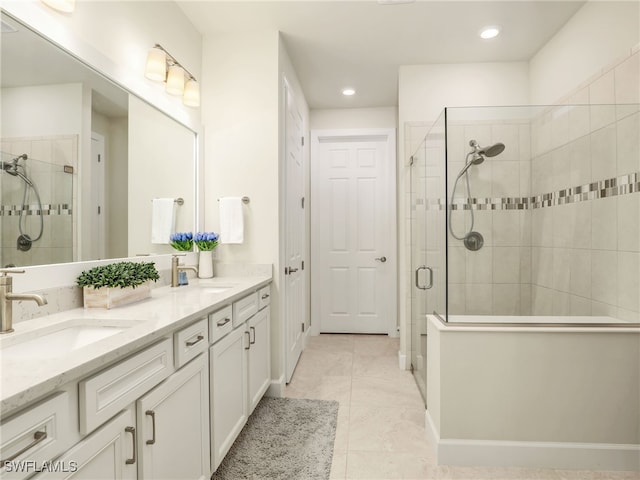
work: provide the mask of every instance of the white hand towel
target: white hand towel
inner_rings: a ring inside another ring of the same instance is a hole
[[[176,204],[173,198],[155,198],[152,203],[152,223],[151,242],[154,244],[169,244],[171,234],[174,233],[175,228],[176,210]]]
[[[219,200],[220,216],[220,243],[242,244],[244,240],[244,225],[243,220],[242,197],[224,197]]]

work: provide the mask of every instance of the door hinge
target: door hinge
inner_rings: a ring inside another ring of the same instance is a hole
[[[305,207],[305,197],[302,197],[301,200],[301,208],[304,209]]]
[[[102,162],[101,161],[101,154],[98,154],[98,163]]]
[[[302,332],[306,331],[305,330],[305,325],[303,321],[301,325],[302,327]]]
[[[98,214],[101,214],[101,206],[98,206]]]
[[[301,270],[304,270],[304,261],[302,261],[301,264]]]
[[[304,136],[302,136],[301,139],[301,145],[304,146]]]

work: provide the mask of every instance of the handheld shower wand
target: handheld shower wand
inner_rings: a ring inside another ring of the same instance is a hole
[[[449,217],[448,222],[450,234],[457,240],[463,240],[466,248],[473,251],[478,250],[482,247],[484,241],[482,235],[478,232],[473,231],[474,223],[474,213],[471,207],[469,207],[471,220],[470,226],[467,232],[461,236],[456,235],[453,230],[452,221],[452,215],[453,203],[459,179],[464,176],[466,185],[467,203],[471,200],[470,182],[468,172],[469,168],[474,165],[480,165],[488,157],[493,157],[503,152],[505,148],[504,143],[497,143],[487,147],[481,147],[476,140],[471,139],[469,143],[472,149],[465,157],[465,165],[458,174],[455,180],[452,191],[449,209]]]

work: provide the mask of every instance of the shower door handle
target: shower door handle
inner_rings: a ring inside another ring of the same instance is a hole
[[[423,266],[418,267],[415,271],[415,285],[418,289],[425,290],[432,288],[433,284],[433,271],[431,267],[428,267],[423,265]],[[427,270],[429,273],[429,281],[428,285],[422,286],[419,283],[419,272],[422,270]]]

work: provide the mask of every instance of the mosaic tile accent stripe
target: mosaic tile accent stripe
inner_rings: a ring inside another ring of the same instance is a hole
[[[26,206],[16,205],[0,205],[0,216],[20,216],[21,214],[32,215],[39,215],[40,211],[37,205],[30,205]],[[70,204],[42,204],[42,215],[72,215],[72,209]]]
[[[548,193],[530,197],[477,198],[455,200],[452,206],[452,210],[526,210],[556,206],[640,192],[640,171],[626,175]],[[446,203],[441,199],[426,199],[426,210],[442,210],[446,209]]]

